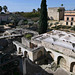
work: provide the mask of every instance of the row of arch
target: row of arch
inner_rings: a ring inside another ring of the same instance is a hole
[[[41,58],[39,57],[43,56],[43,52],[41,51],[40,50],[37,54],[37,58]],[[24,51],[24,57],[29,57],[28,52],[26,51]],[[21,54],[22,52],[21,47],[19,47],[19,52],[17,53]]]
[[[15,50],[17,51],[18,48],[18,54],[23,55],[24,54],[24,57],[29,57],[28,51],[24,51],[24,52],[23,54],[22,49],[21,47],[17,48],[15,44],[13,45]],[[37,57],[37,58],[41,58],[39,57],[43,56],[43,52],[40,50],[39,52],[38,50]]]
[[[66,62],[67,62],[63,56],[58,56],[57,61],[57,65],[62,66],[60,67],[66,68]],[[74,72],[75,74],[75,62],[72,62],[70,65],[70,72]],[[52,52],[50,51],[48,51],[53,59],[54,59],[54,56]]]
[[[60,56],[58,56],[57,61],[57,65],[62,66],[60,67],[66,68],[66,61],[64,57]],[[70,72],[75,72],[75,62],[72,62],[70,65]],[[37,54],[37,58],[41,58],[39,57],[43,56],[43,52],[41,51],[40,50]],[[24,53],[24,57],[29,57],[28,52],[26,50]],[[48,51],[48,52],[53,59],[54,59],[54,56],[52,52]],[[21,52],[21,48],[19,48],[19,52]]]
[[[57,64],[65,68],[66,68],[66,61],[64,57],[60,56],[57,58]],[[75,62],[72,62],[70,65],[70,72],[74,72],[75,74]]]
[[[66,66],[66,62],[67,62],[63,56],[58,56],[57,61],[57,65],[61,65],[60,66],[65,68]],[[72,62],[70,65],[70,72],[74,72],[75,74],[75,62]],[[39,57],[43,56],[43,52],[41,51],[40,50],[37,54],[37,58],[41,58]],[[54,59],[54,54],[50,51],[48,51],[48,52],[53,59]],[[24,54],[25,57],[28,57],[29,56],[27,51],[25,51]],[[19,53],[21,53],[21,48],[19,46]]]

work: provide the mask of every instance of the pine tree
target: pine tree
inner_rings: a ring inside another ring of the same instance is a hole
[[[39,34],[46,33],[48,25],[47,22],[47,9],[46,0],[42,0],[41,5],[40,15],[39,28],[38,27]]]

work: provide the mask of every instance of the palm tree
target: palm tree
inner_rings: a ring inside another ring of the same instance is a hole
[[[6,5],[4,6],[3,7],[4,11],[7,12],[7,8],[8,9]]]
[[[0,13],[2,10],[2,6],[0,6]]]

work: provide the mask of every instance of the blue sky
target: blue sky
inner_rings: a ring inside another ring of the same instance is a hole
[[[40,8],[41,0],[0,0],[0,6],[3,6],[5,5],[9,8],[7,9],[11,12],[20,11],[28,12],[33,10],[31,9],[37,9],[39,6]],[[47,7],[60,7],[62,3],[63,5],[64,3],[64,7],[69,10],[72,9],[74,9],[75,7],[75,0],[47,0]]]

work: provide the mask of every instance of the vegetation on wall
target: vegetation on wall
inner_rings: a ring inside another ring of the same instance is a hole
[[[29,40],[31,39],[32,36],[33,38],[33,34],[32,33],[28,33],[23,36]]]

